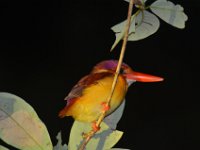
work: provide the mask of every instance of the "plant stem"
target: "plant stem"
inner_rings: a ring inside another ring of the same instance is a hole
[[[111,91],[108,97],[107,101],[107,105],[110,106],[110,103],[116,86],[118,78],[120,72],[121,66],[122,65],[125,52],[128,38],[129,34],[129,32],[131,21],[132,10],[133,8],[134,0],[130,0],[129,5],[127,18],[127,22],[125,28],[125,32],[122,45],[121,51],[119,59],[118,64],[114,78],[112,85]],[[83,143],[82,144],[79,149],[80,150],[84,150],[87,144],[90,140],[95,134],[98,131],[95,131],[91,130],[84,139]],[[98,119],[95,126],[100,127],[100,125],[106,115],[106,112],[108,111],[103,111],[99,118]]]

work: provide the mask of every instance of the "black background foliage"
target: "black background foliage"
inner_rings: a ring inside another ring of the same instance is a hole
[[[63,140],[67,142],[73,119],[71,118],[60,119],[57,115],[60,109],[64,107],[65,103],[64,98],[80,78],[89,73],[92,67],[100,61],[107,59],[118,59],[120,48],[120,43],[111,54],[109,50],[115,39],[115,35],[110,29],[110,27],[125,19],[127,12],[128,3],[121,0],[104,0],[74,1],[70,0],[64,1],[45,2],[41,1],[10,2],[1,0],[0,5],[1,9],[0,47],[0,91],[9,92],[18,95],[27,101],[36,111],[48,128],[53,144],[56,144],[56,134],[62,129]],[[165,150],[179,150],[198,149],[200,142],[200,120],[199,102],[199,57],[198,53],[199,47],[199,0],[171,0],[180,4],[184,7],[189,19],[184,30],[176,29],[169,25],[161,21],[161,27],[157,33],[143,40],[135,42],[129,42],[125,56],[124,61],[136,70],[147,73],[158,75],[164,77],[165,81],[161,83],[136,83],[130,87],[126,97],[127,101],[124,114],[118,126],[118,129],[124,131],[123,137],[116,147],[120,147],[138,150],[154,149]]]

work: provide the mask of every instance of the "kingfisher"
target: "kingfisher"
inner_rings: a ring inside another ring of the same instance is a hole
[[[107,110],[106,115],[108,115],[115,111],[120,105],[123,101],[127,92],[128,88],[132,83],[137,81],[140,82],[156,82],[163,81],[162,77],[155,76],[134,71],[126,63],[122,63],[120,72],[109,106],[105,106],[108,97],[110,93],[118,62],[117,60],[106,60],[97,64],[88,75],[79,80],[79,82],[73,87],[71,91],[65,98],[67,102],[66,106],[59,112],[59,116],[62,118],[66,116],[72,116],[76,120],[83,122],[89,122],[94,123],[98,119],[102,112],[102,110]]]

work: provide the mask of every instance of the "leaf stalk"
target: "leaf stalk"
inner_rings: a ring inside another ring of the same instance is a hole
[[[108,97],[106,104],[109,106],[110,106],[110,103],[116,86],[118,78],[123,61],[124,56],[128,39],[130,26],[131,24],[131,18],[134,2],[134,0],[130,0],[129,5],[127,17],[127,22],[125,28],[125,32],[122,45],[121,51],[117,67],[114,78],[112,85],[111,91]],[[91,130],[90,132],[85,135],[87,136],[84,136],[84,139],[79,149],[80,150],[84,150],[91,138],[95,135],[97,131],[95,131]],[[101,123],[106,115],[106,112],[108,111],[103,111],[97,121],[96,124],[97,127],[100,127]]]

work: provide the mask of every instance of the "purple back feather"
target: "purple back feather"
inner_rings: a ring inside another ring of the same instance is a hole
[[[97,68],[105,69],[110,70],[116,70],[118,64],[118,60],[106,60],[104,61],[103,61],[96,65]],[[127,66],[124,62],[122,65],[122,67],[128,67],[128,64]]]

